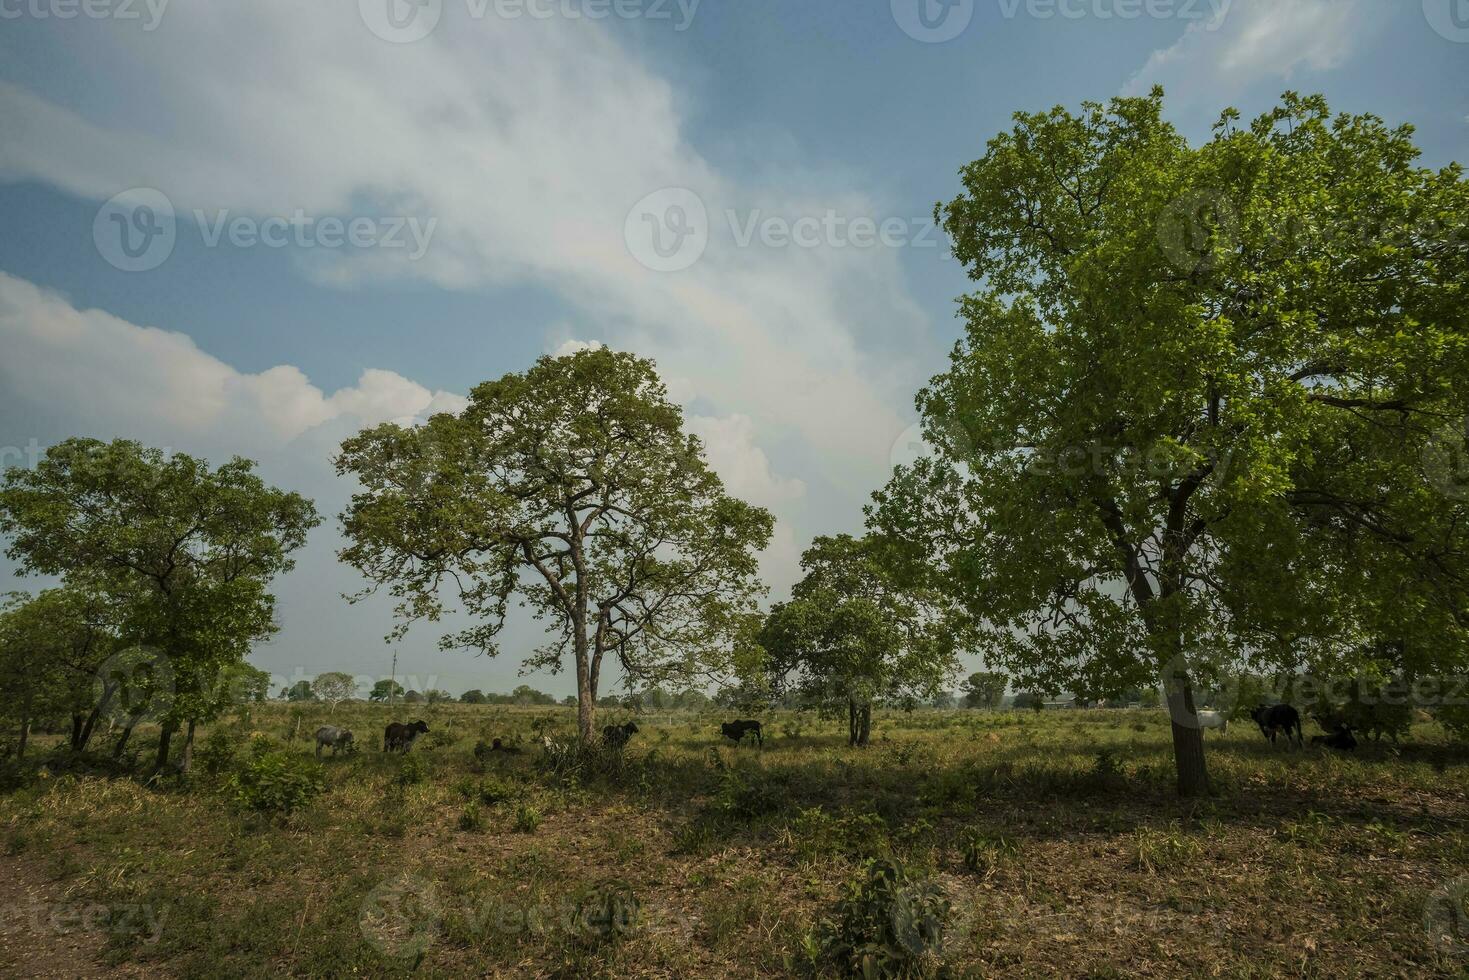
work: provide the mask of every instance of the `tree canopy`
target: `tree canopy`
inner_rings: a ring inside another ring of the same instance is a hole
[[[797,696],[801,705],[830,713],[847,710],[850,745],[866,745],[870,735],[871,709],[875,702],[911,705],[933,699],[957,666],[955,632],[946,620],[933,592],[905,585],[892,575],[884,542],[841,535],[817,538],[802,557],[803,579],[793,587],[790,601],[774,605],[759,638],[770,659],[769,667]]]
[[[1192,148],[1162,117],[1162,94],[1022,115],[960,174],[965,190],[936,211],[978,290],[959,302],[967,332],[948,369],[917,396],[934,454],[898,471],[872,510],[873,526],[910,544],[910,560],[987,629],[987,645],[1022,684],[1094,697],[1166,681],[1182,793],[1208,792],[1192,687],[1226,663],[1335,672],[1383,661],[1410,672],[1457,668],[1466,662],[1466,493],[1435,461],[1463,443],[1468,392],[1463,312],[1469,269],[1469,192],[1460,167],[1422,169],[1410,128],[1389,128],[1372,115],[1332,116],[1323,100],[1292,95],[1247,126],[1225,111],[1208,143]]]
[[[682,430],[682,411],[671,403],[651,361],[599,347],[562,357],[541,357],[531,369],[477,386],[463,414],[438,414],[419,427],[379,426],[344,442],[336,467],[362,483],[342,521],[351,542],[341,556],[397,599],[403,628],[416,619],[438,620],[452,599],[474,622],[442,643],[495,654],[512,595],[551,625],[553,639],[526,661],[528,667],[558,671],[569,664],[576,673],[581,736],[592,738],[597,692],[605,659],[613,655],[627,676],[649,682],[713,671],[727,659],[734,627],[762,593],[755,557],[768,541],[774,521],[767,511],[729,496],[704,459],[702,443]]]
[[[291,556],[319,520],[310,500],[266,485],[247,460],[236,458],[216,468],[183,453],[169,455],[128,440],[102,441],[77,438],[53,445],[33,470],[10,468],[0,489],[0,531],[12,538],[6,554],[26,573],[45,574],[109,594],[125,607],[118,630],[125,645],[151,650],[165,662],[173,686],[170,711],[164,719],[156,766],[166,763],[171,735],[182,721],[206,718],[217,706],[221,671],[228,664],[242,662],[251,645],[274,631],[274,600],[267,587],[273,577],[292,568]]]

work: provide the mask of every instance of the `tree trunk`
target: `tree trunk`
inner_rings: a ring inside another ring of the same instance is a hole
[[[578,710],[578,733],[580,741],[587,746],[594,742],[595,722],[595,695],[591,683],[585,627],[583,621],[576,624],[575,628],[577,633],[574,652],[576,663]]]
[[[73,751],[79,751],[83,726],[83,716],[78,712],[72,712],[72,729],[70,739],[70,746]]]
[[[121,758],[125,748],[136,725],[141,719],[141,715],[134,715],[129,718],[118,741],[115,746],[113,754],[115,758]]]
[[[190,719],[187,728],[187,733],[180,761],[180,772],[186,774],[191,770],[196,724],[195,719]]]
[[[162,772],[168,761],[172,737],[177,728],[177,723],[172,721],[165,721],[161,728],[157,754],[153,770],[154,774]]]
[[[1181,797],[1193,798],[1211,795],[1213,791],[1208,776],[1204,754],[1202,730],[1198,722],[1190,680],[1181,670],[1165,672],[1164,683],[1171,723],[1174,748],[1178,790]]]
[[[857,743],[857,707],[854,701],[849,700],[848,705],[849,710],[848,715],[849,726],[848,727],[848,743],[849,747],[854,747]]]
[[[869,743],[870,739],[871,719],[871,703],[863,704],[860,714],[858,736],[858,745],[865,748]]]
[[[73,749],[80,752],[86,750],[95,731],[102,714],[108,708],[116,690],[115,686],[104,686],[102,696],[87,717],[82,727],[79,740],[74,741]],[[109,732],[110,734],[112,720],[109,715]]]

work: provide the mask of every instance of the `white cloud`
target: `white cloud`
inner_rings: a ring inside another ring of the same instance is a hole
[[[1155,51],[1124,88],[1124,95],[1143,95],[1155,84],[1162,84],[1173,102],[1194,106],[1210,106],[1216,111],[1259,82],[1289,82],[1300,70],[1327,71],[1342,66],[1372,27],[1380,11],[1366,0],[1236,0],[1207,21],[1194,21],[1174,45]]]
[[[751,445],[785,447],[807,481],[835,489],[829,513],[845,512],[856,526],[866,494],[887,477],[890,433],[902,430],[912,392],[942,361],[891,248],[735,246],[721,233],[692,269],[656,274],[634,261],[623,238],[628,209],[653,190],[690,187],[708,204],[712,231],[725,226],[725,209],[796,219],[835,211],[847,218],[894,216],[878,200],[844,189],[820,197],[805,188],[850,186],[815,174],[775,174],[755,188],[718,171],[685,138],[678,88],[614,42],[604,26],[587,20],[467,19],[462,5],[446,4],[437,32],[417,44],[385,44],[361,25],[355,4],[258,0],[246,5],[178,5],[154,32],[97,32],[104,51],[74,66],[83,77],[92,63],[127,66],[127,98],[114,100],[104,120],[13,85],[0,85],[0,175],[44,181],[97,201],[133,186],[155,187],[167,194],[181,216],[180,235],[194,234],[190,212],[351,217],[355,209],[439,220],[428,252],[414,263],[399,252],[368,249],[348,257],[313,249],[304,273],[327,285],[409,277],[456,289],[528,282],[556,292],[610,343],[654,357],[675,398],[713,416],[746,418]],[[238,396],[269,404],[272,427],[289,431],[314,417],[361,409],[397,417],[419,394],[369,375],[353,390],[319,403],[286,368],[239,382]],[[220,399],[219,385],[200,378],[178,395],[198,400]]]
[[[174,444],[182,437],[229,452],[260,451],[288,443],[334,421],[370,426],[387,420],[410,421],[438,411],[458,411],[466,403],[461,395],[427,388],[388,370],[365,370],[357,384],[326,395],[295,366],[280,365],[256,374],[242,373],[203,351],[185,334],[138,326],[100,310],[78,310],[62,296],[0,272],[0,343],[7,354],[0,362],[0,377],[9,396],[37,405],[56,406],[77,420],[114,427],[117,432]]]
[[[686,428],[702,440],[706,448],[706,456],[711,466],[719,475],[732,495],[762,506],[772,507],[804,497],[806,487],[801,480],[778,477],[772,470],[769,458],[757,444],[754,423],[746,416],[737,414],[724,417],[689,415],[686,419]]]

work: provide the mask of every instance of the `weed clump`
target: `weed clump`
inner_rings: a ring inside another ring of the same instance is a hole
[[[847,974],[868,978],[902,978],[931,976],[937,971],[950,904],[939,887],[928,879],[912,876],[902,864],[888,858],[868,861],[863,872],[845,886],[844,893],[835,908],[835,916],[821,925],[817,946],[819,958]]]
[[[230,778],[227,789],[232,799],[243,808],[262,812],[288,814],[308,805],[324,788],[325,778],[321,767],[297,754],[281,751],[271,751],[247,760]]]

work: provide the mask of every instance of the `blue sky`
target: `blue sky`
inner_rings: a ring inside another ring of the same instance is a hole
[[[764,565],[777,597],[790,585],[801,548],[815,534],[859,527],[861,505],[912,443],[912,392],[939,369],[958,332],[952,304],[967,282],[927,223],[934,203],[957,192],[956,173],[1014,113],[1166,86],[1170,118],[1197,141],[1227,104],[1253,115],[1288,88],[1326,94],[1334,107],[1416,124],[1427,165],[1469,160],[1469,0],[864,0],[852,2],[617,0],[332,0],[224,5],[151,0],[0,0],[0,452],[14,465],[66,435],[125,436],[218,459],[237,452],[258,460],[268,478],[311,494],[332,519],[350,492],[326,463],[336,442],[362,425],[455,407],[472,385],[575,343],[601,342],[653,356],[733,492],[774,509],[781,523]],[[335,560],[335,519],[318,530],[294,574],[279,583],[283,631],[253,658],[286,680],[335,668],[370,677],[386,675],[388,612],[381,602],[349,607],[338,597],[361,583]],[[536,631],[517,621],[497,661],[434,650],[435,631],[417,629],[400,648],[400,671],[441,687],[509,690]],[[118,234],[143,203],[172,213],[171,250],[154,236],[138,259],[119,251]],[[566,694],[569,679],[532,676],[531,683]]]

